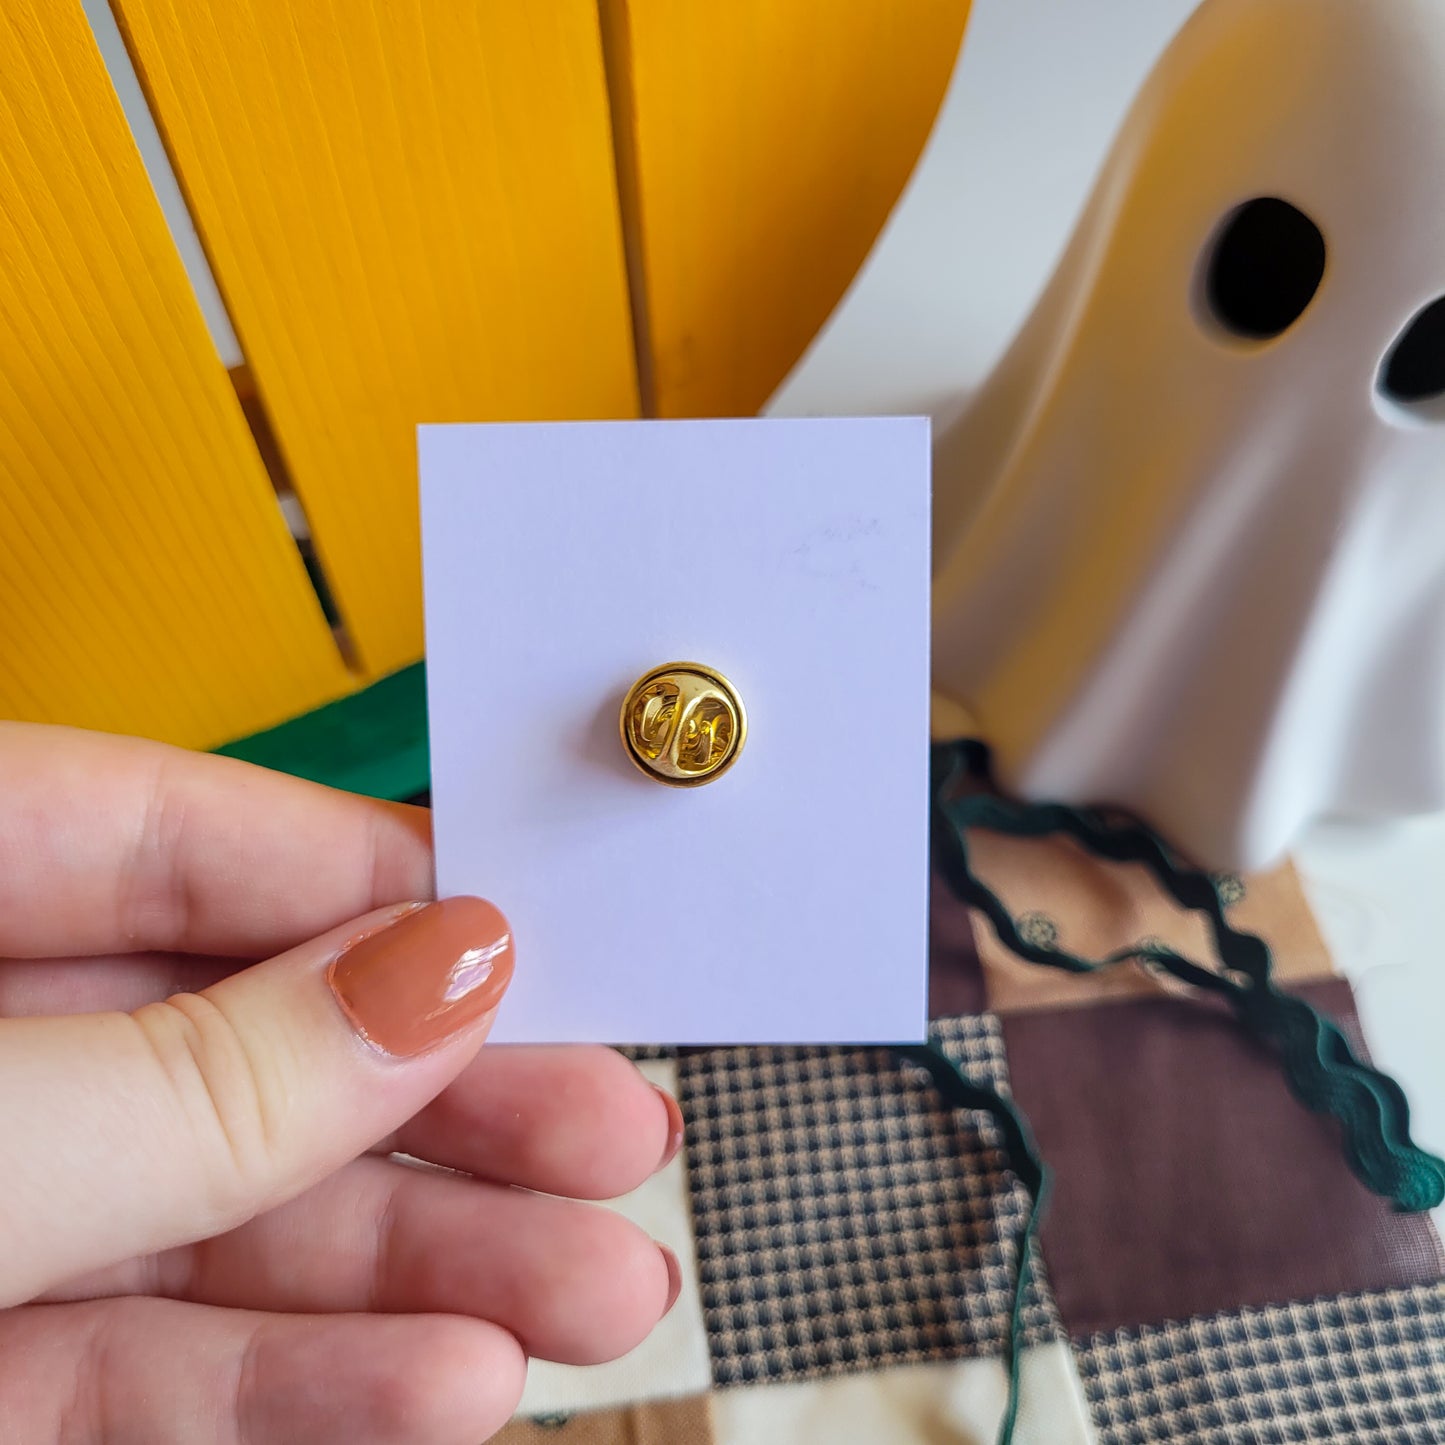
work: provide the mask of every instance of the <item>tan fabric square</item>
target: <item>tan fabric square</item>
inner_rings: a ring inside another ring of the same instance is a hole
[[[678,1400],[656,1401],[614,1410],[588,1412],[568,1417],[544,1417],[539,1420],[516,1419],[493,1438],[495,1445],[712,1445],[713,1437],[707,1397],[702,1395]]]
[[[1204,918],[1175,905],[1141,864],[1115,864],[1092,857],[1069,839],[1018,839],[982,830],[970,830],[968,841],[974,871],[1012,914],[1024,936],[1093,959],[1146,939],[1158,940],[1200,963],[1213,963],[1215,956]],[[1078,975],[1019,960],[1003,946],[986,920],[974,915],[976,943],[983,970],[988,1007],[1001,1013],[1095,1003],[1107,999],[1160,996],[1168,989],[1136,964],[1126,963],[1096,975]],[[1330,976],[1336,971],[1291,863],[1269,873],[1223,880],[1230,920],[1237,928],[1261,935],[1273,951],[1276,977],[1294,982]]]

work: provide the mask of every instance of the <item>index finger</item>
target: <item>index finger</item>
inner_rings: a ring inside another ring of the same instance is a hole
[[[0,721],[0,956],[41,957],[148,949],[255,958],[275,953],[379,906],[432,896],[433,881],[428,810],[346,794],[242,762],[141,740],[49,726]]]

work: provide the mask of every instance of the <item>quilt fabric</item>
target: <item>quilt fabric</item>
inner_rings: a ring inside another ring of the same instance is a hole
[[[934,888],[932,987],[936,1039],[972,1077],[1011,1094],[1031,1122],[1056,1182],[1027,1305],[1019,1445],[1445,1445],[1445,1267],[1431,1218],[1398,1213],[1349,1173],[1334,1124],[1296,1103],[1273,1059],[1220,1012],[1136,970],[1080,980],[1016,962],[942,888]],[[647,1225],[684,1242],[695,1271],[648,1366],[624,1366],[625,1398],[602,1409],[588,1372],[540,1366],[526,1408],[501,1441],[675,1445],[990,1445],[1005,1402],[1004,1348],[1026,1198],[986,1117],[947,1110],[924,1073],[887,1048],[739,1048],[647,1054],[675,1086],[689,1129],[670,1187],[650,1186],[674,1216]],[[1066,843],[1009,840],[980,852],[980,871],[1014,914],[1082,952],[1103,953],[1146,937],[1202,952],[1197,923],[1159,895],[1139,869],[1096,862]],[[1225,882],[1231,919],[1266,938],[1282,978],[1360,1039],[1352,992],[1331,961],[1292,869]]]

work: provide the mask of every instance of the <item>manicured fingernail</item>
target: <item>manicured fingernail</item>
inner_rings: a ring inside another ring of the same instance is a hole
[[[354,1028],[371,1046],[394,1056],[413,1056],[438,1045],[461,1032],[497,1006],[512,977],[514,953],[510,927],[501,912],[490,903],[471,897],[454,897],[403,912],[394,921],[351,942],[331,961],[326,980]]]
[[[664,1245],[658,1245],[666,1266],[668,1277],[668,1297],[663,1313],[664,1318],[671,1310],[680,1296],[682,1285],[682,1272],[678,1258],[672,1250]]]
[[[664,1153],[657,1167],[658,1171],[666,1167],[677,1155],[684,1139],[684,1120],[677,1100],[667,1091],[654,1084],[654,1089],[663,1101],[667,1113],[668,1125],[668,1135]]]

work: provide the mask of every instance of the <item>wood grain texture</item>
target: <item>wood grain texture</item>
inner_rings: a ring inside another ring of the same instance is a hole
[[[750,414],[758,409],[792,366],[848,286],[913,168],[947,85],[966,24],[967,0],[601,0],[614,93],[619,146],[645,294],[641,299],[654,404],[659,416]]]
[[[336,697],[351,685],[289,537],[226,375],[217,357],[77,0],[8,0],[0,9],[0,593],[0,715],[134,733],[199,747],[211,746]]]
[[[485,0],[116,0],[119,16],[315,537],[320,559],[365,670],[373,676],[414,660],[422,650],[414,428],[423,421],[635,416],[636,383],[596,0],[507,3]]]

